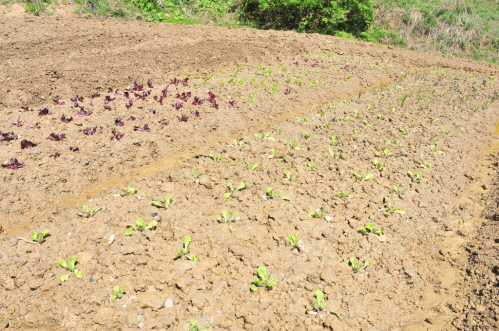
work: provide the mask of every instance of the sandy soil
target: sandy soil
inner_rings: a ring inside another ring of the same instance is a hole
[[[323,36],[243,29],[24,16],[0,19],[0,70],[1,168],[0,326],[16,329],[114,329],[189,330],[189,321],[195,319],[203,330],[466,330],[498,327],[495,319],[497,256],[492,253],[494,236],[493,186],[498,146],[494,133],[499,116],[497,100],[499,66]],[[269,289],[249,290],[260,265],[278,282]],[[124,232],[140,217],[157,226],[128,236]],[[60,266],[57,260],[76,256],[82,279]],[[40,244],[30,243],[29,232],[50,229],[50,235]],[[325,293],[326,309],[312,308],[316,289]],[[239,212],[237,221],[227,223],[218,221],[222,211]],[[353,257],[362,262],[372,259],[371,265],[355,272],[348,261]],[[188,235],[192,238],[190,253],[174,260]],[[367,222],[384,229],[384,234],[358,232]],[[83,206],[103,208],[90,218],[78,216]],[[155,207],[150,202],[163,200],[172,194],[172,204],[166,208]],[[111,300],[113,286],[126,286],[122,298]],[[295,233],[300,241],[294,248],[285,238]],[[121,190],[137,185],[137,193],[128,195]],[[243,181],[246,187],[231,193],[228,182],[236,188]],[[267,188],[281,192],[272,198]],[[58,277],[69,274],[64,284]]]

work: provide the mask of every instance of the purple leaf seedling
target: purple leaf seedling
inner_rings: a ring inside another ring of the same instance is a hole
[[[12,170],[16,170],[25,166],[25,164],[24,162],[20,163],[16,158],[12,158],[7,164],[2,164],[2,168],[10,169]]]

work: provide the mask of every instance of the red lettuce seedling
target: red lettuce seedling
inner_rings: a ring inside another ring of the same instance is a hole
[[[210,108],[220,109],[219,108],[219,106],[216,102],[216,100],[212,100],[214,101],[211,101],[212,105]]]
[[[52,154],[48,157],[54,157],[55,161],[60,155],[61,154],[57,152]]]
[[[117,117],[115,120],[115,125],[118,126],[124,126],[124,122],[122,121],[121,117]]]
[[[79,101],[82,102],[84,101],[84,97],[83,96],[79,96],[77,94],[74,98],[70,98],[71,101],[75,102]]]
[[[111,138],[112,141],[116,141],[121,139],[122,137],[123,139],[124,133],[118,133],[117,131],[113,130],[112,132],[113,136]]]
[[[285,91],[285,95],[289,95],[291,91],[291,89],[286,89]]]
[[[40,128],[39,123],[38,121],[35,125],[31,126],[27,126],[27,129],[38,129]]]
[[[20,127],[23,125],[20,123],[20,119],[18,116],[18,119],[14,122],[10,124],[14,125],[18,127]]]
[[[148,79],[147,84],[149,88],[153,88],[153,81],[150,79]]]
[[[201,100],[200,97],[196,96],[194,96],[194,100],[192,104],[195,105],[201,105],[204,101],[205,100]]]
[[[163,89],[162,90],[162,95],[163,97],[167,97],[167,92],[169,85],[165,85],[167,86]]]
[[[126,105],[127,109],[130,109],[131,106],[132,108],[133,104],[133,99],[129,99],[128,103]]]
[[[16,158],[12,158],[9,163],[5,164],[2,165],[2,168],[13,169],[11,170],[16,170],[25,166],[25,164],[24,162],[20,163]]]
[[[184,86],[188,86],[188,82],[189,78],[187,76],[185,79],[181,81],[182,85]]]
[[[199,111],[191,111],[191,115],[192,114],[194,118],[200,118],[200,114]]]
[[[38,110],[39,116],[49,115],[53,113],[49,112],[49,109],[47,108],[43,108]]]
[[[187,115],[180,115],[182,116],[178,117],[180,123],[181,122],[188,122],[189,119]]]
[[[134,121],[137,119],[133,116],[131,116],[131,117],[126,120],[128,121]]]
[[[298,65],[298,61],[297,61],[292,64]]]
[[[161,126],[162,125],[160,129],[162,129],[170,123],[166,120],[164,119],[163,118],[160,122]]]
[[[157,111],[153,109],[148,109],[149,111],[155,115],[157,114]]]
[[[56,105],[65,105],[65,102],[64,101],[60,101],[60,100],[61,99],[55,98],[53,100]]]
[[[21,107],[22,110],[23,108],[23,112],[34,111],[32,108],[31,110],[27,107]]]
[[[78,147],[70,147],[70,151],[76,152],[80,150],[79,149]]]
[[[111,111],[112,111],[112,109],[109,105],[105,105],[107,106],[104,106],[104,109]]]
[[[7,141],[17,140],[18,138],[19,137],[13,134],[15,133],[2,133],[0,130],[0,142]]]
[[[236,108],[235,104],[235,100],[231,101],[229,101],[229,107]]]
[[[96,92],[92,94],[91,96],[92,100],[94,98],[100,97],[100,93]]]
[[[100,133],[102,133],[102,129],[98,129],[96,125],[95,127],[91,128],[87,128],[82,132],[86,135],[92,135],[97,132]]]
[[[175,78],[169,82],[171,83],[169,84],[172,84],[176,86],[182,81],[176,78]]]
[[[146,92],[144,91],[143,90],[142,94],[136,93],[134,93],[135,97],[139,98],[140,99],[145,100],[150,94],[152,90],[150,90]]]
[[[61,122],[66,123],[70,123],[73,119],[73,117],[67,117],[63,114],[60,119],[61,119]]]
[[[163,98],[164,98],[163,96],[159,96],[158,98],[158,96],[154,96],[154,100],[155,100],[161,104],[162,106],[163,104]]]
[[[134,126],[133,130],[136,131],[144,131],[151,132],[151,130],[148,125],[149,124],[145,124],[143,128],[142,128],[138,126]]]
[[[124,98],[129,98],[129,92],[127,91],[126,90],[123,94]]]
[[[138,84],[136,81],[133,81],[134,87],[135,90],[138,91],[142,91],[143,89],[143,85]]]
[[[179,109],[184,108],[181,102],[178,101],[174,106],[176,109],[177,110],[181,110]]]
[[[112,101],[116,99],[116,97],[112,98],[111,96],[105,96],[105,98],[104,103],[107,104]]]
[[[209,94],[209,98],[207,99],[209,102],[213,102],[214,101],[216,97],[214,93],[210,91],[208,94]]]
[[[89,116],[94,112],[92,111],[88,111],[80,110],[82,111],[78,111],[75,115],[75,117],[84,117]]]
[[[21,141],[21,149],[29,148],[33,148],[37,146],[39,144],[35,142],[31,142],[25,139]]]
[[[183,92],[182,94],[178,94],[177,92],[176,97],[176,98],[181,99],[183,101],[187,101],[188,98],[191,97],[191,92],[186,92],[188,93]]]
[[[56,141],[60,141],[64,142],[66,137],[64,133],[59,134],[53,133],[51,133],[47,139]]]

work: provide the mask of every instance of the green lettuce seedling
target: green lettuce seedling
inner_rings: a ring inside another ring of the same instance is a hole
[[[385,167],[386,164],[385,163],[381,164],[377,159],[374,159],[374,163],[373,161],[374,166],[377,170],[382,171]]]
[[[292,181],[290,180],[295,179],[299,177],[299,174],[293,176],[288,170],[284,170],[285,177],[282,179],[285,180]]]
[[[257,268],[258,277],[254,277],[254,284],[251,284],[251,287],[250,287],[252,291],[257,291],[257,287],[265,287],[268,289],[272,288],[276,283],[276,279],[271,279],[271,274],[267,275],[266,269],[262,266],[261,266]]]
[[[340,145],[340,143],[339,138],[338,140],[336,136],[332,136],[331,140],[331,144],[334,146],[336,146]]]
[[[385,118],[380,114],[377,116],[378,120],[385,120]]]
[[[349,261],[349,263],[352,267],[354,272],[358,272],[359,270],[364,269],[372,263],[372,259],[369,259],[367,260],[363,263],[359,261],[358,262],[355,258],[351,258]]]
[[[328,129],[331,129],[332,127],[332,125],[327,123],[324,123],[324,127]]]
[[[268,187],[266,193],[267,196],[272,199],[275,199],[280,197],[280,191],[278,190],[274,190],[270,187]],[[284,200],[289,200],[289,198],[287,197],[283,197]]]
[[[391,199],[389,199],[388,202],[387,212],[386,210],[383,215],[388,216],[394,213],[405,214],[405,212],[401,210],[398,209],[400,208],[393,207],[392,204]]]
[[[134,188],[130,187],[125,188],[127,189],[122,189],[123,192],[129,195],[134,195],[137,191],[137,186],[132,187]]]
[[[436,152],[436,153],[440,154],[444,154],[443,153],[442,151],[438,151],[435,149],[435,145],[431,145],[430,147],[430,151],[429,154],[431,155]]]
[[[300,150],[300,146],[299,148],[296,143],[296,139],[293,139],[289,141],[285,140],[284,139],[285,144],[288,144],[289,145],[291,149]]]
[[[295,233],[290,236],[285,238],[286,240],[291,246],[296,247],[297,247],[299,241],[297,237],[297,233]]]
[[[395,141],[391,142],[388,142],[388,144],[395,145],[399,147],[402,147],[402,145],[400,141]]]
[[[406,135],[407,133],[405,128],[403,126],[400,130],[403,135]]]
[[[305,139],[309,139],[313,140],[313,138],[312,133],[307,133],[309,134],[302,133],[302,135]]]
[[[190,247],[191,238],[190,236],[186,236],[185,238],[184,236],[184,245],[182,249],[181,250],[177,250],[177,255],[173,258],[174,260],[178,259],[187,254],[190,253],[191,248]]]
[[[252,170],[256,170],[258,168],[258,164],[256,164],[258,163],[252,164],[247,161],[246,160],[245,168]]]
[[[60,266],[74,273],[75,277],[79,279],[83,277],[82,271],[74,268],[77,262],[77,260],[75,256],[72,257],[70,259],[68,264],[64,259],[59,259],[58,262]],[[60,277],[61,282],[63,283],[69,279],[69,274]]]
[[[239,220],[238,213],[237,211],[232,214],[230,213],[226,210],[225,209],[219,217],[218,215],[218,219],[220,223],[230,223]]]
[[[360,113],[357,109],[354,109],[354,116],[357,117],[361,114]]]
[[[239,186],[236,188],[234,188],[232,184],[229,182],[227,185],[231,191],[231,192],[223,194],[225,199],[231,198],[230,197],[233,192],[236,192],[245,188],[246,186],[244,182],[240,182]]]
[[[172,195],[168,195],[165,199],[165,201],[164,202],[156,201],[152,201],[152,205],[157,207],[160,208],[167,208],[171,205],[172,201]]]
[[[276,151],[275,149],[271,149],[269,152],[268,158],[271,159],[271,158],[275,158],[276,156]],[[283,161],[283,158],[278,158],[277,161]]]
[[[103,208],[91,208],[91,209],[87,206],[83,206],[84,213],[78,213],[77,215],[81,217],[85,217],[88,218],[93,217],[96,213],[102,209]]]
[[[241,141],[234,140],[233,142],[235,146],[239,147],[240,149],[244,149],[244,143],[245,142]]]
[[[199,177],[201,173],[195,170],[193,170],[193,175],[195,178],[199,178]]]
[[[393,155],[389,149],[384,149],[386,150],[380,150],[376,152],[377,157],[378,156],[381,156],[386,158]]]
[[[410,171],[407,172],[407,173],[412,179],[417,181],[419,182],[422,178],[422,172],[417,172],[419,173],[415,174]]]
[[[364,120],[364,124],[367,126],[371,126],[374,124],[372,122],[368,120]]]
[[[342,191],[341,191],[334,196],[336,196],[342,199],[349,197],[350,195],[353,191],[348,192]]]
[[[320,218],[324,216],[327,211],[323,209],[318,209],[309,213],[309,216],[313,218]]]
[[[374,178],[374,175],[372,174],[367,174],[367,175],[363,173],[361,174],[358,173],[357,170],[354,170],[354,175],[358,181],[363,181]]]
[[[210,155],[208,156],[210,157],[215,161],[220,161],[222,158],[222,154],[216,155],[215,155],[213,151],[212,151]]]
[[[43,230],[40,234],[39,232],[38,234],[34,231],[31,232],[31,238],[36,242],[39,244],[41,244],[44,240],[46,236],[50,231],[51,230],[45,229],[47,230]]]
[[[332,155],[334,159],[343,159],[343,156],[341,152],[337,153],[334,153],[333,149],[330,146],[329,151],[331,155]]]
[[[123,295],[125,290],[125,286],[122,286],[121,288],[118,286],[114,286],[112,290],[114,294],[115,295],[110,295],[110,300],[112,301],[117,299],[121,299]]]
[[[431,124],[432,124],[440,119],[436,118],[426,118],[426,121],[430,123]]]
[[[189,321],[189,331],[202,331],[202,328],[200,327],[195,319],[193,319]]]
[[[275,138],[269,135],[271,134],[269,133],[260,134],[256,133],[255,136],[262,139],[266,139],[271,141],[275,141]]]
[[[394,186],[394,190],[395,194],[392,194],[392,196],[396,196],[400,197],[405,193],[407,189],[405,190],[401,190],[398,186]]]
[[[314,163],[310,161],[307,161],[306,164],[312,171],[318,170],[316,169],[317,167],[317,163]]]
[[[428,163],[423,160],[421,160],[421,162],[420,166],[423,168],[431,168],[433,166],[434,162],[432,162]]]
[[[321,311],[325,309],[328,303],[327,301],[324,301],[324,295],[322,291],[318,290],[315,291],[316,301],[312,304],[312,308],[318,311]]]
[[[368,223],[364,226],[366,227],[362,227],[358,230],[364,234],[372,233],[380,235],[383,234],[384,230],[385,230],[383,226],[381,229],[375,228],[374,227],[373,223]]]
[[[129,224],[128,223],[127,228],[130,227],[134,229],[136,231],[140,231],[140,232],[144,231],[148,229],[152,229],[157,227],[157,222],[153,220],[146,226],[144,223],[143,219],[139,217],[139,218],[136,219],[136,226]],[[130,236],[134,234],[134,232],[130,230],[126,230],[125,234],[126,236]]]
[[[195,262],[199,261],[198,257],[196,255],[192,255],[190,256],[186,255],[186,258],[191,261]]]

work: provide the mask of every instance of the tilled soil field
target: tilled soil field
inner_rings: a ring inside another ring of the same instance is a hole
[[[497,66],[315,35],[239,29],[27,17],[0,19],[2,73],[0,77],[1,159],[0,327],[16,329],[271,330],[491,330],[497,327],[497,261],[494,205],[497,191],[491,188],[496,170],[495,125],[499,119]],[[47,236],[34,242],[30,234],[50,230]]]

